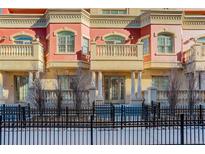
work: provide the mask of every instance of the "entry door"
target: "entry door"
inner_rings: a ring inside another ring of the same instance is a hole
[[[18,102],[25,102],[26,100],[26,98],[28,94],[28,76],[16,76],[14,77],[15,79],[15,98],[16,96],[15,100]]]
[[[105,101],[107,102],[116,103],[120,103],[124,102],[124,98],[125,92],[124,77],[105,77],[104,88],[105,86]]]

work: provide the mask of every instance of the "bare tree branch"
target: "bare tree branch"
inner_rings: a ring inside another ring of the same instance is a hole
[[[168,93],[167,92],[168,102],[171,110],[171,114],[174,115],[175,113],[175,108],[178,102],[178,93],[180,89],[180,74],[179,74],[177,69],[172,69],[170,72],[169,78]]]

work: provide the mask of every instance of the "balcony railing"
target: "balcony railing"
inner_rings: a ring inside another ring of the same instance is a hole
[[[1,59],[5,57],[32,57],[33,55],[33,46],[31,45],[1,45],[0,48],[0,57]]]
[[[92,42],[91,53],[91,70],[119,70],[123,71],[136,70],[142,70],[143,68],[143,44],[141,43],[128,45],[126,44],[114,44],[98,45],[97,46],[95,42],[93,44]]]
[[[188,103],[189,101],[189,97],[190,97],[189,95],[191,94],[189,90],[179,90],[178,93],[178,98],[177,96],[178,103]],[[201,103],[205,101],[205,90],[194,90],[193,92],[192,90],[192,95],[196,98],[194,98],[196,102],[197,103]],[[168,102],[167,91],[163,90],[157,90],[157,101],[162,102]]]
[[[136,45],[128,45],[122,44],[124,45],[118,44],[107,44],[105,45],[96,45],[96,50],[91,51],[91,58],[94,59],[112,59],[141,59],[142,57],[142,53],[138,50],[138,46]]]
[[[42,70],[44,58],[43,49],[42,45],[38,42],[34,42],[33,44],[16,44],[0,45],[0,69],[3,70],[23,70],[27,69],[32,70],[40,69],[40,66]]]
[[[187,63],[193,62],[196,61],[205,61],[205,45],[203,45],[197,44],[193,46],[188,50],[184,53],[184,62]]]

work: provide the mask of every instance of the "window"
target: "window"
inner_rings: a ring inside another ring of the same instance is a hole
[[[125,42],[125,38],[119,35],[112,35],[105,37],[105,42],[108,44],[123,44]]]
[[[20,36],[15,36],[14,39],[15,44],[32,44],[32,39],[33,41],[32,37],[25,35],[18,35]]]
[[[205,43],[205,37],[200,37],[202,38],[198,38],[197,41],[197,42],[201,43]]]
[[[89,39],[88,39],[84,37],[83,38],[83,50],[82,48],[83,54],[88,54],[89,50]]]
[[[58,36],[58,44],[57,42],[58,46],[58,52],[61,53],[65,53],[74,52],[74,34],[73,32],[65,31],[61,31],[63,32],[59,32],[57,36]]]
[[[158,52],[163,53],[172,53],[173,51],[173,36],[167,33],[162,33],[158,35]]]
[[[152,79],[152,86],[155,87],[160,90],[167,90],[168,88],[168,84],[169,84],[168,80],[168,76],[153,76]]]
[[[143,46],[143,54],[145,55],[149,53],[149,38],[144,38],[143,40],[142,38]]]
[[[102,14],[127,14],[127,10],[102,10]]]
[[[59,75],[58,78],[58,85],[59,87],[58,88],[62,90],[68,90],[70,86],[69,85],[69,76],[67,75]]]
[[[205,72],[203,71],[201,72],[199,72],[199,89],[205,90]]]

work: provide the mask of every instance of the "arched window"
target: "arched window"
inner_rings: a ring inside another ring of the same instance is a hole
[[[200,37],[202,38],[198,38],[197,41],[197,42],[201,43],[205,43],[205,37]]]
[[[106,36],[104,39],[107,44],[123,44],[125,42],[125,38],[123,36],[117,35],[108,35],[110,36]]]
[[[61,53],[65,53],[74,52],[74,38],[75,36],[73,32],[67,31],[60,31],[62,32],[58,32],[57,35],[57,40],[58,52]]]
[[[161,53],[172,53],[173,51],[173,41],[174,43],[173,35],[169,33],[162,33],[158,34],[158,52]]]
[[[19,36],[15,36],[14,39],[15,44],[32,44],[32,42],[33,38],[31,36],[23,35],[17,35]]]

